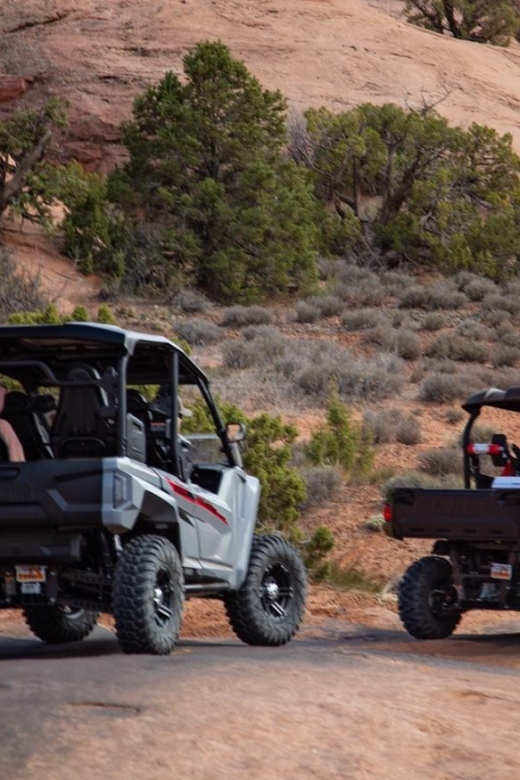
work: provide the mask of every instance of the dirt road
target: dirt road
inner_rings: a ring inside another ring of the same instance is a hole
[[[172,780],[243,780],[353,778],[360,780],[475,780],[520,777],[518,738],[520,730],[520,620],[500,627],[501,634],[459,635],[442,642],[416,643],[400,631],[355,626],[332,620],[321,627],[309,626],[298,640],[280,649],[250,648],[230,639],[185,640],[171,657],[123,656],[111,632],[98,628],[92,638],[80,644],[51,648],[36,641],[19,625],[0,633],[0,766],[2,778],[33,780],[102,780]]]

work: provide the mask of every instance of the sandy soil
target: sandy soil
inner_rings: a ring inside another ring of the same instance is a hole
[[[346,608],[349,616],[367,620],[368,624],[354,624],[346,615],[306,622],[299,637],[285,648],[253,648],[216,636],[193,639],[185,635],[172,657],[121,656],[111,635],[98,631],[94,638],[67,648],[47,648],[29,639],[26,629],[18,623],[0,623],[0,656],[3,672],[0,688],[0,705],[6,717],[0,755],[1,765],[13,780],[24,778],[98,780],[109,776],[114,780],[169,780],[173,773],[196,780],[264,780],[275,777],[328,780],[352,777],[361,780],[484,780],[519,776],[520,768],[517,747],[520,696],[513,681],[520,671],[518,651],[520,621],[511,618],[500,626],[490,614],[479,629],[464,627],[451,640],[416,643],[399,630],[390,606],[350,594]]]

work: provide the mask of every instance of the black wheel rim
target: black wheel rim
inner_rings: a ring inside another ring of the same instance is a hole
[[[153,599],[155,619],[157,624],[160,628],[164,628],[171,620],[174,614],[174,594],[169,573],[166,569],[161,569],[157,575]]]
[[[66,605],[58,605],[58,611],[66,618],[71,621],[81,619],[85,613],[84,609],[80,607],[73,607]]]
[[[457,594],[453,585],[450,584],[442,586],[432,589],[429,596],[429,606],[432,614],[439,618],[449,617],[454,612],[457,599]]]
[[[288,568],[282,564],[274,564],[265,571],[260,590],[260,598],[264,612],[272,619],[276,621],[283,621],[286,617],[294,595],[293,583],[291,574]]]

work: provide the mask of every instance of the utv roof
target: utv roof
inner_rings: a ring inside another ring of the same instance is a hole
[[[183,352],[181,348],[162,336],[156,336],[123,329],[117,326],[86,322],[86,323],[72,322],[61,325],[26,325],[0,326],[0,350],[3,354],[5,349],[9,349],[13,341],[19,341],[23,344],[34,343],[35,347],[39,343],[43,346],[51,341],[62,343],[68,342],[85,343],[100,343],[117,347],[132,355],[135,345],[139,342],[165,346],[173,351]]]
[[[88,322],[84,323],[71,322],[60,325],[24,325],[0,326],[0,361],[4,367],[8,363],[25,360],[46,359],[59,355],[60,359],[78,359],[78,357],[119,355],[139,353],[143,358],[147,355],[146,363],[153,362],[153,355],[158,353],[163,355],[177,353],[180,358],[182,375],[182,367],[192,376],[197,376],[207,381],[204,373],[186,354],[181,347],[163,336],[153,335],[125,329],[115,326]]]
[[[497,388],[492,388],[480,391],[472,395],[468,399],[462,406],[463,409],[471,414],[477,413],[481,407],[492,407],[505,410],[519,412],[520,410],[520,386],[513,386],[506,390],[502,390]]]

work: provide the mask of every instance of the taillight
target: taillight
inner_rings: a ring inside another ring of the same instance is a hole
[[[504,449],[501,445],[496,444],[484,443],[469,443],[467,446],[467,450],[468,454],[473,455],[480,455],[487,454],[493,456],[503,455]]]
[[[385,522],[392,522],[393,518],[393,511],[392,504],[389,502],[384,504],[383,517]]]

